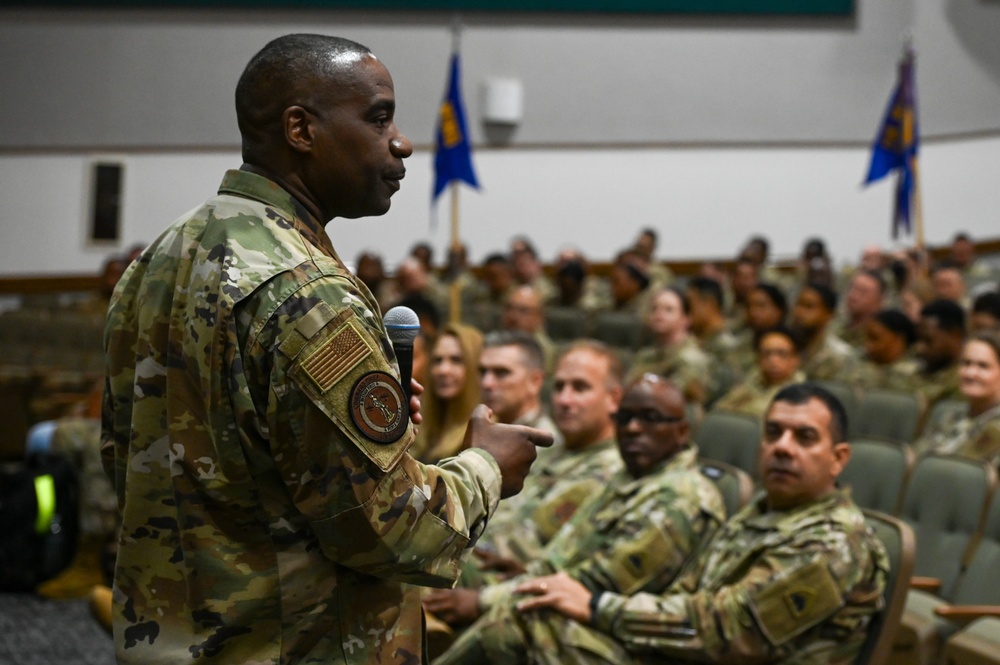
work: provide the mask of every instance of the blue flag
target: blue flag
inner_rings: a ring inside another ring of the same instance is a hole
[[[918,132],[914,78],[914,59],[912,51],[907,51],[899,66],[899,80],[890,100],[881,126],[873,144],[871,161],[865,185],[885,177],[891,171],[897,171],[897,182],[893,221],[893,238],[897,237],[900,227],[910,234],[914,201],[917,185]]]
[[[479,185],[473,167],[471,157],[471,145],[468,133],[460,86],[459,56],[456,51],[451,58],[450,78],[446,95],[439,109],[439,117],[436,135],[435,180],[432,201],[436,199],[451,181],[462,180],[477,189]]]

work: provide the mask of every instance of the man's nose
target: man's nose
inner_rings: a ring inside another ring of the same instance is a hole
[[[406,158],[412,155],[413,150],[413,146],[409,139],[400,132],[397,136],[390,141],[390,147],[393,154],[398,157],[402,158]]]

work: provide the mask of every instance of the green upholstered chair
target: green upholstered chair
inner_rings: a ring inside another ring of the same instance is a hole
[[[700,472],[716,484],[724,501],[728,517],[732,516],[748,503],[753,495],[754,483],[750,475],[741,469],[726,463],[710,459],[702,458],[699,462]]]
[[[889,556],[890,566],[889,578],[883,594],[883,609],[870,623],[867,637],[861,652],[855,661],[855,665],[882,665],[891,651],[895,635],[898,628],[905,603],[915,560],[915,542],[913,530],[902,520],[877,511],[864,510],[866,522],[883,544]]]
[[[882,439],[899,443],[913,443],[920,423],[921,405],[919,398],[915,394],[883,390],[867,390],[860,397],[853,422],[849,422],[849,439]]]
[[[758,458],[760,445],[761,427],[758,419],[748,415],[716,410],[706,413],[694,433],[694,440],[698,443],[700,453],[703,457],[732,465],[749,474],[755,480],[758,476]]]
[[[851,458],[838,479],[840,486],[851,487],[852,497],[859,506],[891,515],[898,515],[905,487],[914,463],[914,455],[910,446],[878,440],[859,439],[851,441]]]

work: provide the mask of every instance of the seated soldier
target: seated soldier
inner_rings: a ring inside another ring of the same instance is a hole
[[[607,591],[626,595],[663,592],[698,548],[725,520],[725,509],[716,486],[698,471],[696,446],[689,442],[684,400],[678,388],[661,377],[647,373],[627,388],[615,418],[618,448],[625,466],[565,524],[537,559],[527,564],[518,577],[477,591],[466,589],[435,592],[425,599],[425,607],[450,623],[464,625],[494,607],[503,607],[508,613],[518,598],[512,592],[519,584],[538,576],[564,571],[592,592]],[[497,640],[493,625],[487,625],[488,635],[477,627],[466,632],[439,663],[488,663],[480,642]],[[518,642],[524,636],[506,635],[503,639]]]
[[[561,440],[558,429],[543,407],[541,394],[545,375],[544,368],[544,355],[541,347],[531,335],[523,332],[502,330],[489,333],[485,336],[483,347],[479,360],[479,379],[481,399],[493,412],[494,419],[501,423],[526,425],[552,432],[557,443]],[[548,453],[552,448],[543,450]]]
[[[912,390],[920,365],[908,352],[916,340],[916,326],[904,313],[896,309],[887,309],[881,311],[867,323],[865,333],[865,357],[857,363],[849,375],[848,382],[857,389],[875,389],[905,392]]]
[[[837,301],[837,293],[829,286],[818,283],[807,283],[800,290],[792,312],[792,327],[802,336],[804,344],[801,368],[807,379],[817,381],[844,380],[855,360],[855,353],[851,346],[832,333],[830,325],[836,315]]]
[[[842,319],[837,322],[837,331],[840,337],[854,348],[858,349],[862,347],[865,327],[868,321],[879,311],[883,308],[887,285],[885,280],[880,273],[869,270],[862,270],[855,273],[851,278],[850,283],[845,295],[843,315]]]
[[[759,332],[777,326],[784,325],[788,310],[787,300],[783,291],[772,283],[758,283],[749,293],[746,310],[746,326],[736,334],[736,342],[730,358],[737,364],[741,378],[751,371],[756,363],[756,351],[755,342]]]
[[[1000,292],[995,290],[985,292],[977,296],[973,303],[969,319],[970,331],[974,333],[979,332],[1000,331]]]
[[[631,364],[628,380],[634,380],[647,373],[653,373],[669,379],[682,390],[687,401],[700,407],[705,403],[712,364],[708,356],[702,351],[694,337],[689,334],[689,319],[690,309],[687,297],[677,289],[671,287],[662,289],[653,296],[645,324],[653,338],[653,343],[638,350]]]
[[[950,410],[914,443],[914,448],[919,455],[931,453],[956,454],[986,461],[1000,469],[1000,336],[995,332],[985,332],[972,335],[964,346],[958,372],[960,389],[963,399],[961,406]]]
[[[776,393],[788,384],[804,381],[805,377],[799,369],[801,348],[801,341],[797,334],[783,326],[776,326],[757,333],[755,341],[757,367],[714,404],[711,409],[745,414],[757,417],[762,416]]]
[[[594,592],[565,573],[528,580],[515,589],[526,596],[512,611],[493,610],[479,621],[495,627],[482,645],[484,655],[479,662],[503,665],[517,663],[550,664],[575,663],[628,665],[632,663],[763,663],[809,665],[852,663],[863,645],[872,616],[880,610],[889,564],[884,548],[867,527],[862,512],[835,482],[850,457],[850,445],[843,441],[847,423],[843,407],[833,395],[812,383],[789,386],[777,394],[766,415],[760,455],[760,469],[764,492],[717,531],[664,594]],[[526,638],[516,643],[502,639],[514,626]],[[572,635],[572,640],[551,638]]]
[[[525,563],[538,557],[543,547],[586,499],[594,495],[621,466],[621,460],[615,448],[613,414],[617,411],[622,392],[623,371],[619,359],[609,347],[594,340],[580,340],[570,345],[559,358],[554,376],[551,413],[563,442],[553,446],[537,459],[519,494],[501,503],[478,541],[475,552],[489,564],[495,556]],[[477,573],[474,566],[463,566],[462,585],[479,587],[493,578]]]
[[[511,331],[518,331],[531,335],[541,348],[543,353],[546,373],[551,373],[554,367],[557,350],[556,345],[546,332],[543,301],[541,294],[536,288],[530,285],[521,285],[513,288],[507,296],[503,304],[500,322],[501,329]]]
[[[704,276],[697,276],[689,280],[686,293],[689,304],[689,314],[690,330],[696,337],[702,350],[707,354],[711,362],[711,371],[707,381],[707,396],[706,403],[710,404],[727,391],[739,377],[730,358],[737,345],[736,337],[727,329],[723,313],[724,293],[720,282],[715,279]]]
[[[939,400],[962,399],[958,374],[959,362],[966,335],[965,313],[961,306],[951,300],[937,299],[923,306],[917,328],[917,341],[914,354],[923,362],[916,378],[915,388],[927,413]]]

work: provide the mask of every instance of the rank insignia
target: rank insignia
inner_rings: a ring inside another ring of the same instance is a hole
[[[371,371],[358,378],[351,391],[349,401],[350,414],[354,423],[366,438],[377,443],[388,444],[397,441],[406,431],[409,419],[408,403],[403,390],[398,381],[390,374],[380,371]]]

